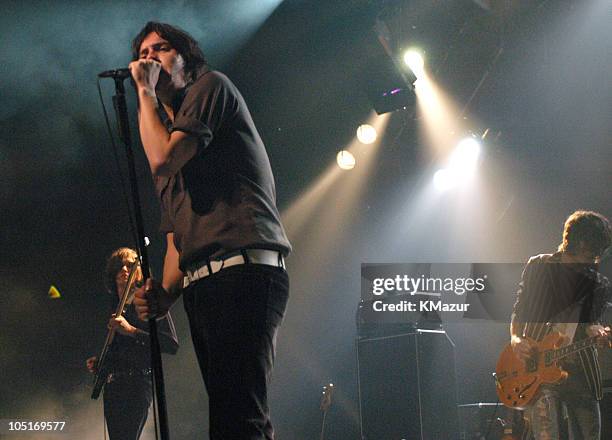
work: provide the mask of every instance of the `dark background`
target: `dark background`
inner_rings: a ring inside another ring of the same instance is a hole
[[[163,2],[3,2],[0,124],[1,282],[4,290],[0,298],[0,419],[67,419],[72,439],[102,439],[101,403],[89,400],[91,382],[83,361],[101,349],[107,316],[103,277],[104,258],[117,247],[132,244],[122,187],[97,96],[96,73],[129,63],[129,41],[151,19],[178,24],[199,40],[212,65],[226,73],[243,93],[267,148],[276,178],[279,209],[284,213],[301,200],[300,226],[284,218],[295,251],[288,261],[292,285],[291,298],[279,341],[271,404],[279,439],[308,439],[319,435],[321,419],[319,404],[321,386],[333,380],[337,392],[327,419],[328,439],[355,439],[359,437],[355,344],[355,313],[359,299],[359,271],[361,262],[524,262],[530,254],[553,251],[559,243],[564,219],[575,209],[586,208],[611,216],[611,132],[612,4],[608,1],[369,1],[230,0]],[[421,134],[421,115],[410,110],[393,114],[367,173],[340,172],[318,201],[303,196],[334,163],[336,153],[353,140],[356,127],[371,117],[363,86],[373,39],[372,27],[377,14],[387,19],[398,49],[416,43],[426,51],[426,64],[433,78],[458,106],[461,125],[479,134],[489,127],[476,186],[467,192],[433,193],[430,179],[442,160]],[[202,438],[207,427],[206,396],[196,364],[181,303],[173,309],[182,346],[177,356],[164,358],[172,439]],[[475,320],[447,325],[455,344],[460,404],[496,400],[490,373],[507,336],[507,324]],[[136,148],[143,207],[153,269],[159,275],[164,242],[156,228],[160,217],[141,147]],[[46,296],[51,283],[61,291],[62,299],[52,300]],[[112,81],[101,84],[109,107]]]

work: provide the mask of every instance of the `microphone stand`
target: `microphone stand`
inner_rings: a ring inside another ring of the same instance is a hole
[[[113,77],[115,84],[115,94],[112,98],[118,124],[118,130],[119,136],[125,147],[135,219],[137,235],[137,249],[141,259],[141,267],[144,281],[150,278],[150,271],[148,255],[145,243],[143,222],[131,139],[125,92],[123,81],[125,77]],[[149,325],[151,360],[151,366],[153,371],[155,395],[157,400],[161,440],[169,440],[168,422],[161,354],[156,319],[151,317],[148,321]]]

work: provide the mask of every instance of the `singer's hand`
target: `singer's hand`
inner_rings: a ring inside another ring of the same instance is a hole
[[[151,94],[155,94],[155,88],[159,79],[161,68],[161,63],[153,60],[148,60],[143,59],[134,61],[128,65],[137,88],[144,90]]]
[[[133,302],[140,320],[147,320],[151,318],[159,318],[165,316],[176,299],[175,297],[165,290],[159,281],[151,279],[147,279],[144,285],[136,291]]]

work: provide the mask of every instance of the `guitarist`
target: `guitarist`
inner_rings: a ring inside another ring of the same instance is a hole
[[[562,243],[555,254],[545,254],[532,257],[525,266],[513,311],[511,325],[511,344],[517,356],[525,360],[534,355],[534,349],[526,337],[540,342],[550,331],[560,331],[568,338],[568,342],[582,339],[589,336],[599,336],[602,344],[610,337],[610,328],[602,326],[600,320],[610,295],[610,283],[598,271],[599,258],[611,244],[611,229],[609,221],[601,214],[589,211],[575,211],[565,222]],[[566,439],[571,431],[572,439],[589,440],[599,440],[601,423],[598,400],[602,398],[601,374],[595,348],[589,347],[566,359],[561,366],[569,373],[568,379],[560,384],[542,386],[539,393],[526,410],[525,416],[529,419],[535,440],[555,440]]]
[[[137,319],[135,308],[131,303],[125,308],[124,315],[116,317],[112,315],[108,323],[108,329],[115,328],[115,335],[107,356],[103,369],[108,375],[104,389],[104,412],[110,440],[137,440],[140,436],[146,421],[152,398],[152,392],[148,324]],[[136,252],[129,248],[120,248],[113,252],[107,261],[106,274],[107,289],[111,295],[112,311],[116,309],[127,284],[129,272],[137,257]],[[172,320],[169,314],[158,321],[158,330],[162,352],[175,354],[178,349],[178,341]],[[93,373],[97,372],[97,357],[90,357],[87,361],[87,368]],[[137,281],[142,282],[142,275],[138,267]]]

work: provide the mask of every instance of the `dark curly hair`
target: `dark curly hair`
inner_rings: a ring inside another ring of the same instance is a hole
[[[596,257],[600,257],[612,243],[612,229],[609,220],[604,216],[596,212],[583,210],[578,210],[571,214],[565,221],[563,235],[563,241],[559,247],[559,251],[574,253],[578,251],[581,241]]]
[[[180,54],[185,62],[185,72],[191,80],[195,79],[195,73],[201,67],[208,64],[206,59],[196,40],[188,33],[174,26],[164,23],[149,21],[132,41],[132,60],[139,60],[139,53],[141,45],[146,36],[153,32],[157,33],[161,37],[169,42],[172,47]]]

